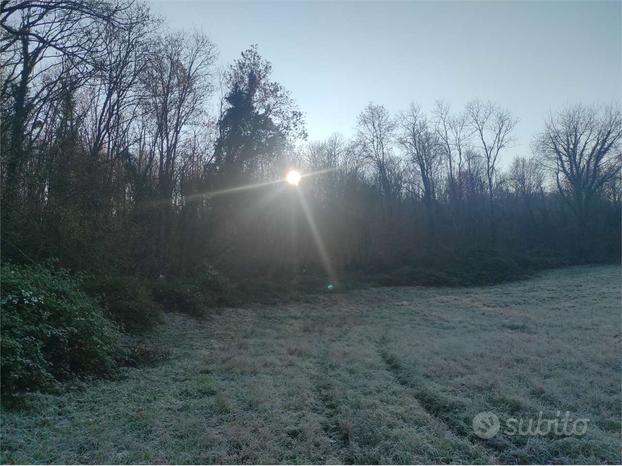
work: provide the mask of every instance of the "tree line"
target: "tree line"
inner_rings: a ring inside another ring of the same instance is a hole
[[[337,134],[324,141],[307,142],[302,114],[290,93],[272,78],[272,66],[253,44],[221,74],[216,70],[217,46],[203,33],[172,32],[141,3],[130,0],[4,0],[0,3],[2,218],[2,259],[23,262],[56,258],[66,267],[101,274],[130,274],[148,277],[189,276],[214,267],[236,277],[321,273],[333,282],[349,270],[393,271],[415,266],[427,270],[460,267],[466,270],[504,262],[550,264],[619,260],[620,248],[620,183],[622,120],[619,103],[603,106],[574,105],[551,115],[533,141],[533,155],[514,158],[505,168],[500,161],[510,156],[517,118],[495,103],[475,99],[457,112],[440,100],[429,114],[413,103],[397,115],[372,102],[359,113],[354,135],[349,139]],[[305,176],[297,189],[281,181],[289,168],[298,168]]]

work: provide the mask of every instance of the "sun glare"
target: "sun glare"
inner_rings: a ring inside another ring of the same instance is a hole
[[[296,186],[298,185],[300,181],[302,176],[300,172],[295,170],[291,170],[287,173],[286,177],[286,181],[290,184]]]

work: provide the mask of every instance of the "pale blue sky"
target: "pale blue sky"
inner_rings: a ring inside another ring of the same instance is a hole
[[[337,131],[347,136],[353,133],[357,115],[369,101],[382,104],[393,112],[406,108],[412,101],[431,111],[435,100],[443,99],[456,110],[461,110],[466,102],[476,97],[490,99],[507,108],[520,120],[515,133],[515,142],[504,156],[505,162],[515,155],[529,155],[531,138],[541,129],[548,113],[571,103],[604,103],[622,100],[622,2],[581,1],[441,2],[403,1],[396,2],[252,1],[150,0],[151,8],[175,29],[197,29],[207,33],[219,48],[219,66],[224,68],[252,43],[257,43],[261,54],[272,62],[275,78],[290,90],[305,115],[310,140],[322,139]]]

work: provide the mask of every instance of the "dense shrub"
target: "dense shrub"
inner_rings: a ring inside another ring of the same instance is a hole
[[[178,278],[160,277],[154,286],[153,292],[156,299],[166,310],[187,314],[198,317],[204,315],[206,308],[229,305],[235,303],[234,289],[228,280],[220,273],[209,267],[204,267],[191,276]]]
[[[504,251],[476,249],[454,251],[450,256],[441,254],[422,256],[412,261],[412,263],[398,268],[391,272],[372,274],[372,282],[390,286],[411,286],[415,285],[430,286],[471,286],[488,285],[526,278],[533,272],[566,264],[563,259],[552,255],[544,251],[540,251],[532,256],[528,255],[519,255]]]
[[[185,280],[174,278],[169,279],[161,279],[155,285],[153,291],[156,298],[166,311],[178,312],[198,317],[203,315],[205,309],[203,293],[196,284],[189,280]]]
[[[22,266],[2,264],[0,274],[2,293],[0,304],[2,308],[1,325],[1,384],[3,395],[49,387],[55,382],[79,375],[109,374],[115,365],[115,354],[118,348],[119,334],[115,325],[105,317],[103,310],[97,302],[82,291],[80,281],[64,270],[41,266]]]
[[[136,277],[128,276],[103,277],[99,276],[91,279],[87,285],[87,291],[92,295],[97,296],[104,305],[107,315],[113,320],[118,323],[122,330],[131,333],[140,333],[153,328],[162,318],[162,309],[154,300],[149,284],[144,280]]]

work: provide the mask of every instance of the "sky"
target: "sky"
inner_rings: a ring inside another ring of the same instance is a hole
[[[219,49],[218,67],[223,69],[250,45],[256,43],[262,56],[272,62],[274,78],[290,91],[305,116],[309,140],[322,140],[336,132],[348,137],[354,134],[357,116],[369,102],[383,105],[391,112],[405,111],[412,101],[430,113],[436,100],[442,99],[459,113],[472,98],[488,99],[509,110],[518,120],[513,143],[501,157],[503,165],[516,155],[531,155],[531,142],[551,113],[573,103],[598,104],[622,101],[622,1],[586,1],[394,1],[247,1],[149,0],[152,11],[163,17],[173,30],[198,30],[206,33]]]

